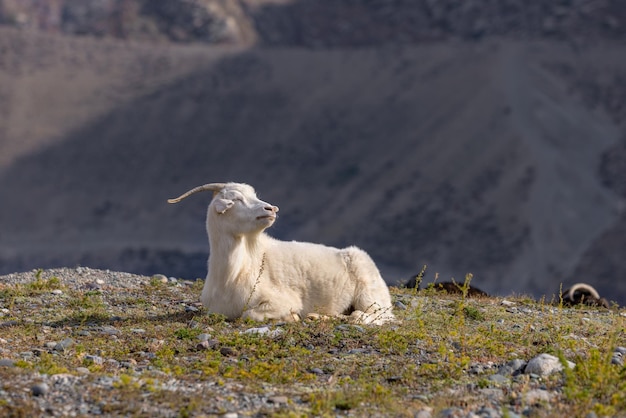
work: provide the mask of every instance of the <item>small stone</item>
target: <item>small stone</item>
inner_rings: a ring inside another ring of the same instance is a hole
[[[206,333],[202,333],[198,335],[197,338],[200,341],[208,341],[211,337],[211,335]]]
[[[85,288],[88,290],[101,290],[101,285],[96,282],[85,283]]]
[[[90,370],[88,368],[84,367],[77,367],[76,370],[77,373],[85,375],[90,373]]]
[[[396,301],[394,304],[395,307],[400,310],[406,310],[407,308],[407,307],[404,303],[400,301]]]
[[[117,328],[110,326],[103,326],[100,330],[101,333],[108,335],[116,335],[120,334],[120,332]]]
[[[23,351],[25,352],[20,352],[19,355],[22,358],[26,360],[34,357],[35,355],[33,351]]]
[[[238,418],[238,414],[234,412],[229,412],[231,413],[226,413],[220,416],[223,418]]]
[[[526,365],[526,361],[519,359],[515,359],[508,362],[504,365],[500,367],[497,373],[504,376],[510,375],[514,376],[521,373]]]
[[[133,359],[128,359],[128,360],[120,362],[120,366],[123,368],[130,369],[134,369],[137,364],[137,361]]]
[[[477,375],[483,374],[485,370],[482,364],[475,364],[471,365],[468,371],[470,374]]]
[[[200,351],[204,350],[208,350],[210,348],[209,343],[207,340],[202,340],[204,341],[200,341],[196,346],[196,349]]]
[[[626,355],[626,347],[617,346],[614,351],[619,353],[623,355]]]
[[[55,345],[53,349],[59,352],[63,352],[69,348],[74,345],[75,341],[71,338],[66,338],[60,342]]]
[[[614,364],[619,366],[623,366],[624,362],[623,357],[620,353],[615,352],[612,357],[611,362],[611,364]]]
[[[245,334],[253,334],[266,335],[273,338],[283,333],[283,330],[281,329],[270,330],[270,328],[266,326],[265,327],[251,328],[242,332]]]
[[[0,358],[0,367],[14,367],[15,365],[15,361],[11,359],[6,358],[2,358],[1,360]]]
[[[546,376],[551,374],[555,372],[561,371],[563,367],[558,358],[549,354],[543,353],[534,358],[529,361],[524,370],[524,373],[529,374],[535,374],[541,376]],[[576,365],[571,362],[568,362],[568,367],[572,368]]]
[[[133,328],[130,330],[132,333],[139,334],[143,334],[147,331],[145,329],[139,328]]]
[[[352,325],[353,329],[354,329],[359,332],[364,333],[365,333],[365,329],[362,327],[358,325]]]
[[[268,398],[268,401],[275,404],[284,404],[288,403],[288,398],[285,396],[272,396]]]
[[[224,356],[228,357],[236,355],[236,351],[231,347],[225,346],[227,347],[223,347],[220,349],[220,353]]]
[[[53,289],[51,293],[56,295],[60,295],[63,294],[63,291],[59,289],[55,289],[54,291]]]
[[[91,336],[91,332],[90,332],[86,330],[81,330],[77,332],[76,335],[81,336],[87,337]]]
[[[48,393],[49,389],[49,386],[45,383],[37,383],[31,387],[31,392],[33,396],[44,396]]]
[[[169,277],[168,279],[169,283],[174,284],[176,284],[178,282],[177,278],[173,277]]]
[[[313,368],[309,371],[314,374],[321,375],[325,374],[323,370],[319,368]]]
[[[92,364],[101,365],[104,363],[104,359],[102,357],[95,355],[85,355],[84,360],[86,362],[89,364]]]
[[[165,283],[164,284],[168,283],[168,279],[165,275],[161,274],[156,274],[152,276],[152,279],[161,283]]]
[[[244,334],[266,334],[270,332],[270,328],[266,326],[265,327],[261,327],[246,329],[248,330],[243,331]]]
[[[200,310],[197,307],[193,306],[185,306],[185,311],[188,312],[197,312]]]
[[[502,300],[500,304],[504,306],[510,307],[515,305],[515,302],[509,301],[505,299],[503,300]]]

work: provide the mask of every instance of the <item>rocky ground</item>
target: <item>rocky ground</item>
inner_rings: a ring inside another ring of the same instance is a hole
[[[392,289],[398,323],[377,327],[345,323],[336,320],[281,323],[226,322],[219,316],[207,314],[197,301],[201,284],[158,275],[151,277],[79,267],[21,273],[0,277],[0,415],[5,416],[300,416],[409,416],[418,417],[625,416],[626,400],[622,378],[626,317],[619,309],[565,308],[556,301],[534,301],[526,297],[469,299],[461,295],[441,295],[428,290]]]

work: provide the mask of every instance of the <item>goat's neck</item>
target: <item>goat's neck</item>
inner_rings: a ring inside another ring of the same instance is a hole
[[[239,236],[222,235],[215,239],[210,239],[209,275],[217,280],[229,281],[248,278],[252,276],[256,277],[260,268],[263,258],[263,247],[264,233]]]

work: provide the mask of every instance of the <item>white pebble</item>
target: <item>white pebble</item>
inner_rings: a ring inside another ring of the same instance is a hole
[[[559,371],[560,371],[564,368],[558,358],[550,354],[542,353],[528,362],[524,371],[525,374],[535,374],[541,376],[546,376]],[[572,368],[576,365],[573,363],[568,361],[568,367]]]

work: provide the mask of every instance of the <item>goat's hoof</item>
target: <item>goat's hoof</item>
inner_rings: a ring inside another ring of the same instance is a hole
[[[330,318],[328,316],[316,313],[311,313],[307,314],[307,319],[312,320],[329,320]]]
[[[299,314],[295,312],[291,312],[290,314],[292,323],[293,322],[298,322],[302,319],[301,318]]]

